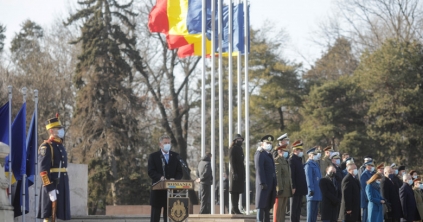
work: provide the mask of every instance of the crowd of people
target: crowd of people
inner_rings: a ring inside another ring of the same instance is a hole
[[[364,164],[358,167],[348,153],[335,152],[331,146],[323,148],[316,146],[304,151],[302,140],[298,140],[292,143],[290,150],[288,134],[283,134],[275,140],[272,135],[267,135],[262,138],[254,156],[256,181],[255,188],[255,206],[257,210],[257,221],[269,222],[272,214],[274,222],[284,222],[287,217],[293,222],[299,222],[302,215],[306,215],[307,221],[312,222],[317,221],[318,217],[324,222],[347,221],[379,222],[386,221],[421,221],[423,217],[423,183],[415,170],[406,171],[406,166],[398,166],[394,163],[376,165],[376,161],[370,156],[364,157]],[[244,139],[241,135],[237,134],[229,148],[229,161],[231,165],[228,179],[223,174],[225,209],[228,205],[228,193],[231,193],[231,214],[243,214],[238,207],[239,195],[245,193],[245,175],[244,154],[242,146]],[[170,156],[170,159],[178,154],[169,151],[170,138],[162,137],[160,141],[161,150],[150,155],[149,162],[149,174],[153,183],[165,179],[180,179],[182,175],[178,166],[168,167],[173,161],[160,157]],[[198,168],[198,177],[197,181],[200,185],[201,213],[210,213],[210,186],[213,180],[210,163],[211,153],[202,158]],[[165,198],[157,198],[160,191],[152,191],[152,221],[159,221],[161,208],[165,208],[163,212],[166,218]],[[166,175],[161,172],[163,164]],[[277,140],[277,146],[272,146]]]
[[[270,210],[273,206],[273,221],[281,222],[285,221],[288,202],[290,198],[290,219],[294,222],[300,221],[302,200],[305,196],[306,201],[307,221],[312,222],[317,221],[319,214],[321,221],[329,222],[346,221],[380,222],[385,221],[421,221],[423,217],[423,184],[416,171],[412,170],[407,172],[404,166],[398,166],[394,163],[386,165],[382,163],[376,166],[374,159],[370,156],[364,157],[364,164],[358,168],[355,163],[353,158],[346,153],[335,152],[331,146],[322,149],[317,146],[309,149],[304,153],[303,143],[299,140],[293,143],[291,154],[288,149],[289,139],[285,133],[277,139],[278,145],[272,150],[273,136],[269,135],[262,138],[261,145],[257,150],[255,159],[256,175],[256,195],[257,221],[270,221]],[[259,158],[264,155],[270,157],[267,163]],[[262,203],[260,198],[264,195],[269,200]],[[262,173],[272,178],[263,179]],[[274,170],[270,169],[272,164],[276,165]]]

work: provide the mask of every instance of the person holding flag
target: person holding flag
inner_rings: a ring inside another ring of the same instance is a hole
[[[70,206],[69,183],[67,172],[67,154],[63,144],[64,130],[59,118],[58,114],[56,114],[56,118],[52,118],[46,121],[46,128],[50,136],[49,139],[44,141],[39,147],[38,152],[39,171],[42,182],[42,186],[40,192],[40,203],[37,218],[44,219],[44,222],[47,222],[51,216],[53,222],[56,218],[63,220],[70,220]]]

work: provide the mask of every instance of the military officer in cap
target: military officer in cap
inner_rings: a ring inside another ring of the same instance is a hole
[[[364,162],[365,169],[363,173],[362,173],[360,177],[361,191],[361,203],[360,205],[362,209],[362,221],[366,221],[368,217],[367,214],[368,214],[367,210],[368,202],[369,202],[366,194],[366,188],[367,182],[375,173],[375,169],[373,161],[372,160],[365,163]]]
[[[318,160],[318,156],[315,148],[311,148],[311,149],[307,151],[308,159],[304,167],[305,172],[308,191],[307,198],[307,222],[317,222],[318,206],[319,202],[322,200],[322,196],[319,184],[321,178],[321,174],[320,169],[316,162]]]
[[[272,144],[274,140],[274,137],[270,135],[266,135],[261,139],[262,143],[262,149],[256,152],[254,157],[256,173],[256,201],[257,217],[257,221],[264,222],[270,222],[270,210],[273,206],[275,201],[276,193],[276,187],[277,183],[276,178],[275,165],[273,157],[271,153],[272,149]]]
[[[364,172],[366,167],[365,163],[372,161],[373,161],[373,158],[371,156],[368,156],[364,157],[364,163],[358,170],[358,178],[359,182],[361,180],[361,176],[363,172]]]
[[[325,176],[327,167],[332,165],[330,158],[331,153],[335,152],[334,151],[331,146],[328,146],[323,149],[325,153],[325,156],[321,159],[320,164],[320,170],[322,174],[321,176],[323,177]]]
[[[291,222],[300,222],[301,207],[302,199],[307,193],[307,186],[305,173],[302,161],[303,155],[303,145],[302,141],[298,140],[292,144],[292,152],[293,154],[289,160],[290,167],[291,171],[292,189],[293,195],[291,199]]]
[[[275,159],[276,171],[277,184],[276,191],[277,189],[277,194],[275,202],[273,209],[274,214],[273,219],[274,222],[285,222],[285,214],[289,197],[293,196],[292,195],[292,190],[291,173],[288,161],[288,153],[287,144],[285,144],[280,146],[275,149],[278,153],[278,157]]]
[[[56,114],[56,118],[49,119],[46,123],[46,129],[49,134],[49,139],[44,141],[40,146],[38,150],[38,155],[39,173],[41,177],[42,185],[40,192],[40,200],[37,218],[43,218],[44,222],[48,222],[50,217],[55,216],[59,219],[64,220],[71,220],[69,188],[69,181],[67,171],[67,154],[63,144],[63,140],[65,132],[59,118],[58,114]]]
[[[285,145],[289,145],[289,141],[288,134],[286,133],[277,138],[278,142],[278,145],[275,147],[278,147],[287,144]],[[273,154],[274,158],[277,158],[279,155],[277,150],[275,150],[277,149],[273,150]]]

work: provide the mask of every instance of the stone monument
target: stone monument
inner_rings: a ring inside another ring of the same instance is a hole
[[[8,199],[6,190],[8,187],[9,181],[5,177],[4,171],[5,163],[5,157],[9,154],[10,150],[9,146],[1,142],[0,143],[0,222],[9,222],[13,221],[14,211],[13,213],[13,208],[10,204]]]

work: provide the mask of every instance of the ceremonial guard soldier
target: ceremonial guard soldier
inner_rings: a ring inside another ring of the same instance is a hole
[[[49,139],[44,141],[38,149],[38,154],[39,172],[41,177],[42,185],[40,193],[40,203],[37,218],[43,218],[44,222],[48,222],[49,218],[52,217],[52,220],[56,218],[63,220],[71,220],[70,210],[69,181],[67,171],[67,154],[63,144],[63,138],[65,133],[57,113],[55,118],[49,119],[46,123],[46,128],[50,136]]]
[[[274,137],[270,135],[267,135],[261,139],[262,143],[262,148],[256,152],[254,157],[256,173],[256,201],[257,217],[257,221],[264,222],[270,222],[270,209],[273,207],[276,195],[276,179],[275,166],[272,154],[271,155],[272,148],[272,144]]]

